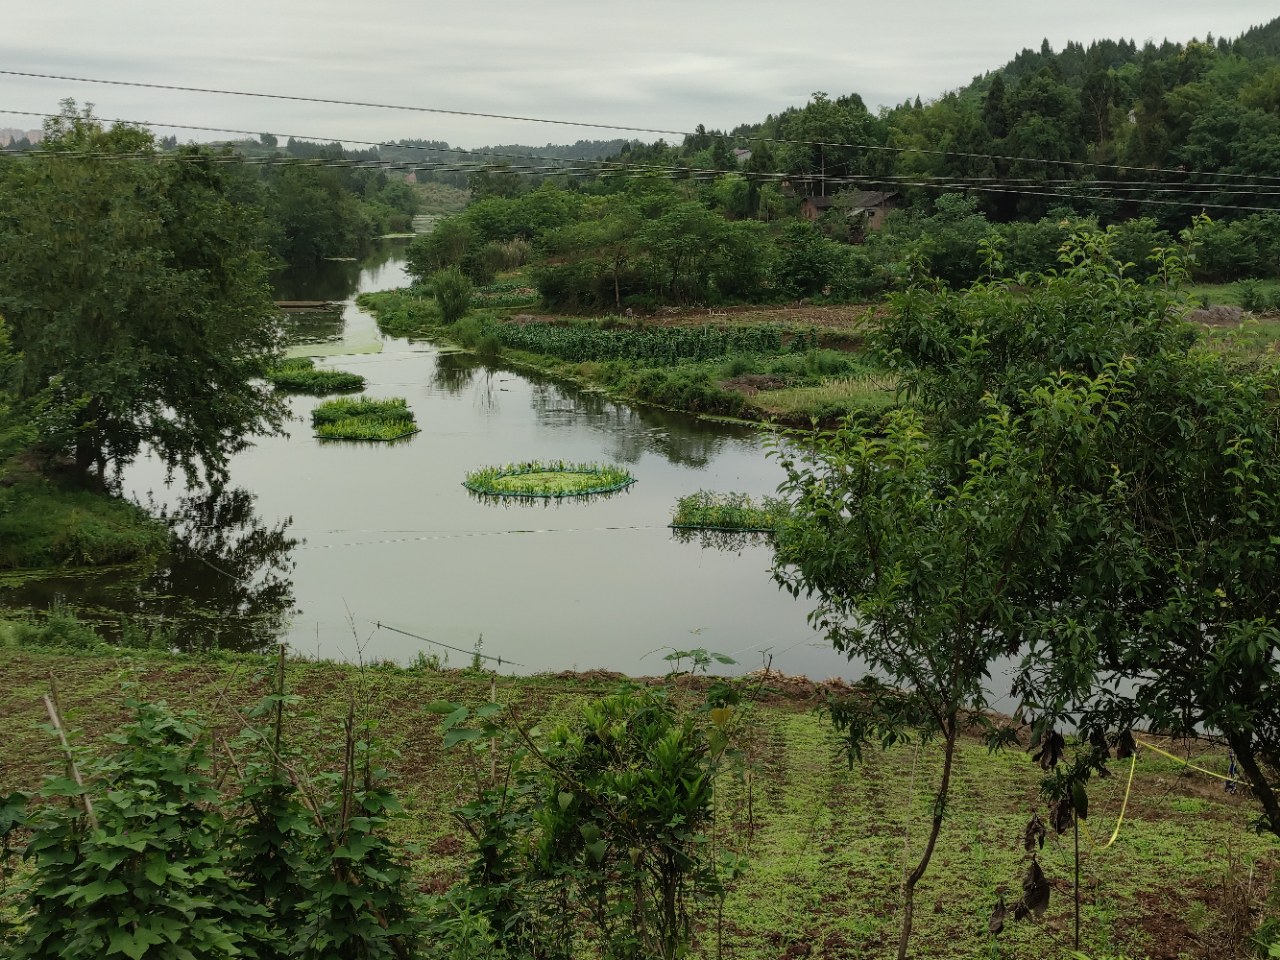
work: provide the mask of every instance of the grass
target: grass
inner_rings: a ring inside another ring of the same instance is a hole
[[[723,956],[739,959],[888,956],[897,932],[902,863],[919,854],[940,762],[938,745],[914,743],[868,754],[851,770],[837,754],[834,734],[818,709],[824,690],[812,683],[774,677],[753,706],[742,750],[749,777],[724,776],[716,785],[715,851],[740,850],[748,857],[746,871],[728,890],[719,931],[714,906],[700,913],[691,960],[717,957],[717,932],[723,939]],[[1233,911],[1225,880],[1249,877],[1264,892],[1278,863],[1277,842],[1251,831],[1252,800],[1145,753],[1139,759],[1128,813],[1117,843],[1103,851],[1082,842],[1082,947],[1092,956],[1175,958],[1244,955],[1227,941]],[[396,825],[396,840],[411,844],[415,882],[440,891],[461,880],[474,848],[448,810],[470,799],[472,778],[460,752],[442,749],[438,720],[425,706],[441,700],[477,706],[493,697],[527,722],[548,725],[574,717],[591,698],[610,692],[617,680],[599,676],[492,677],[484,673],[294,661],[287,666],[287,685],[311,720],[294,717],[286,729],[304,754],[338,765],[331,743],[352,695],[366,702],[390,748],[392,783],[409,814]],[[941,960],[980,957],[1029,960],[1070,955],[1071,837],[1052,835],[1038,858],[1053,887],[1049,909],[1042,921],[1011,923],[996,943],[985,930],[998,888],[1015,901],[1025,863],[1021,832],[1039,802],[1040,769],[1021,750],[992,755],[978,739],[961,740],[953,797],[932,867],[918,890],[913,956]],[[38,788],[42,777],[64,769],[56,740],[40,727],[50,674],[56,677],[70,727],[88,747],[100,746],[126,715],[126,696],[167,700],[173,709],[196,709],[211,726],[217,777],[227,761],[220,745],[242,729],[230,705],[243,712],[269,691],[270,657],[178,657],[152,653],[61,653],[15,648],[0,659],[0,735],[7,746],[0,770],[0,793]],[[1116,776],[1091,787],[1090,831],[1104,843],[1115,823],[1126,779],[1115,764]],[[1273,905],[1252,920],[1276,913]]]
[[[636,481],[630,473],[619,467],[590,463],[570,463],[563,461],[533,461],[524,463],[485,467],[468,473],[462,484],[475,493],[499,497],[556,498],[594,495],[622,490]]]
[[[418,432],[414,415],[403,398],[380,400],[368,398],[339,398],[319,404],[312,412],[312,423],[316,437],[323,439],[374,441],[389,441],[406,437]]]
[[[362,293],[356,299],[357,305],[374,316],[380,330],[388,336],[412,338],[432,336],[439,333],[442,323],[440,312],[433,299],[420,297],[407,289]]]
[[[0,484],[0,570],[123,564],[151,559],[166,551],[169,539],[168,528],[134,504],[104,492],[76,489],[28,470],[11,465]]]
[[[266,376],[275,388],[284,392],[319,395],[363,390],[366,381],[363,376],[343,371],[316,369],[314,360],[308,357],[285,358]]]
[[[826,421],[850,415],[860,419],[876,420],[897,404],[896,380],[886,375],[834,377],[813,385],[786,386],[757,393],[752,399],[755,406],[766,415],[788,423],[810,417]]]
[[[670,526],[679,529],[694,529],[751,532],[767,532],[774,531],[782,502],[769,498],[757,501],[742,493],[719,494],[708,491],[700,491],[678,499]]]

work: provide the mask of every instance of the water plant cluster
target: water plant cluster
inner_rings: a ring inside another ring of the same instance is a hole
[[[480,468],[467,474],[462,485],[475,493],[503,497],[538,497],[555,498],[608,493],[623,489],[636,481],[626,469],[610,465],[595,463],[576,463],[557,460],[553,461],[533,461]]]
[[[770,532],[775,529],[784,507],[781,501],[768,497],[757,500],[743,493],[717,493],[703,490],[680,498],[676,504],[670,526],[677,529],[693,529],[747,532]]]
[[[406,437],[418,432],[415,419],[404,398],[393,398],[382,400],[367,398],[338,398],[320,404],[312,412],[312,422],[316,437],[323,439],[389,441]]]
[[[733,330],[724,330],[709,326],[695,328],[663,327],[642,330],[612,330],[594,325],[523,324],[492,322],[486,325],[485,333],[496,337],[504,347],[537,353],[573,362],[620,359],[657,364],[707,360],[738,354],[780,353],[784,347],[781,327],[762,326]]]
[[[344,371],[317,369],[313,359],[306,357],[284,359],[265,375],[276,389],[287,392],[317,395],[363,390],[366,381],[363,376]]]

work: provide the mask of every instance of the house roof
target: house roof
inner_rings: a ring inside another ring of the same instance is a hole
[[[897,191],[855,191],[840,194],[841,206],[853,211],[862,211],[879,207],[900,195]]]

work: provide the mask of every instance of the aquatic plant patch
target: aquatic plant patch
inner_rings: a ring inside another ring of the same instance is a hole
[[[312,412],[312,422],[316,437],[323,439],[382,441],[396,440],[418,432],[414,415],[403,398],[380,400],[368,398],[339,398],[319,404]]]
[[[358,374],[334,370],[316,369],[314,362],[310,357],[286,358],[266,375],[276,389],[286,392],[320,395],[363,390],[366,379]]]
[[[487,467],[468,473],[462,485],[476,493],[498,497],[551,498],[586,496],[614,492],[625,488],[636,482],[629,472],[616,466],[591,463],[571,463],[563,461],[532,461],[528,462]]]
[[[679,530],[715,530],[745,532],[773,532],[784,507],[781,501],[771,498],[754,499],[743,493],[716,493],[708,491],[700,491],[678,499],[670,527]]]

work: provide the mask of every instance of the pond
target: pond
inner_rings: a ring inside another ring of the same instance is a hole
[[[664,655],[674,649],[703,648],[732,655],[746,671],[770,655],[775,669],[818,677],[861,674],[806,624],[810,605],[783,592],[770,578],[771,549],[764,543],[683,541],[666,526],[677,497],[701,489],[771,495],[783,476],[758,431],[615,402],[600,394],[494,366],[430,343],[385,337],[352,300],[356,293],[406,285],[401,249],[388,247],[363,264],[335,263],[319,278],[290,277],[282,298],[343,300],[340,312],[298,315],[291,321],[296,350],[325,357],[316,363],[358,373],[367,378],[366,396],[407,398],[422,432],[392,445],[317,441],[308,423],[316,398],[294,397],[285,435],[261,440],[231,460],[229,489],[210,494],[166,484],[161,465],[144,458],[124,472],[125,493],[169,515],[177,534],[174,556],[145,577],[125,571],[51,578],[7,589],[3,601],[44,607],[58,595],[108,617],[162,618],[182,636],[199,633],[226,647],[253,648],[283,637],[299,653],[331,658],[411,662],[419,653],[447,655],[449,666],[466,666],[476,648],[512,672],[603,668],[635,675],[665,672]],[[639,481],[621,493],[589,500],[485,502],[462,488],[465,472],[486,464],[553,459],[612,462],[625,466]]]

